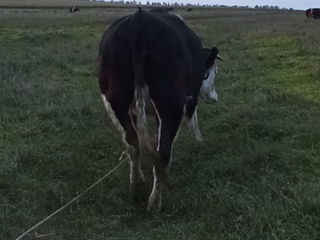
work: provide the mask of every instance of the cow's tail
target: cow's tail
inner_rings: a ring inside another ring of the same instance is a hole
[[[145,83],[144,62],[147,52],[145,38],[145,32],[143,32],[143,23],[142,18],[144,13],[140,7],[139,10],[133,15],[132,15],[130,23],[131,31],[130,39],[129,39],[131,46],[132,58],[132,62],[134,71],[135,83],[140,87],[144,87]]]
[[[131,44],[132,62],[134,73],[135,86],[134,95],[135,102],[136,120],[136,127],[140,141],[140,146],[144,145],[148,141],[147,124],[146,114],[145,110],[146,106],[146,102],[149,96],[148,87],[145,80],[145,64],[144,64],[147,53],[147,50],[144,36],[142,19],[144,12],[140,9],[132,16],[131,21],[131,39],[129,40]]]

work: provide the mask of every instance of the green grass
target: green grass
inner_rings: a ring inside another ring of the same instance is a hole
[[[42,239],[239,239],[320,239],[320,63],[319,52],[320,22],[305,24],[303,12],[224,9],[216,9],[211,11],[199,10],[184,14],[187,24],[197,32],[206,46],[217,46],[226,62],[220,62],[216,85],[220,98],[216,104],[200,103],[199,112],[200,126],[205,139],[203,145],[196,144],[187,130],[183,128],[174,147],[174,160],[172,172],[173,191],[164,193],[162,212],[151,216],[145,213],[145,204],[134,204],[130,198],[127,166],[123,167],[83,198],[35,230],[39,234],[53,234]],[[62,10],[35,10],[1,9],[0,34],[0,81],[0,239],[14,239],[22,233],[80,193],[116,165],[123,147],[118,133],[105,113],[98,88],[97,75],[97,49],[102,32],[112,20],[133,10],[86,9],[75,15]],[[34,239],[34,231],[25,239]],[[144,169],[150,175],[152,170]]]

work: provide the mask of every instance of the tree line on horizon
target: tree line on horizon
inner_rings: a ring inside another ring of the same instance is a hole
[[[119,0],[120,1],[115,0],[111,0],[106,2],[106,3],[126,5],[134,6],[161,7],[183,7],[190,8],[194,7],[197,8],[201,7],[208,8],[241,8],[262,9],[283,10],[295,10],[292,8],[280,8],[279,6],[265,5],[256,5],[252,7],[248,5],[244,6],[235,5],[231,6],[215,4],[198,4],[200,3],[195,4],[187,3],[187,4],[175,2],[174,3],[164,2],[153,2],[147,1],[146,4],[142,4],[141,1],[131,0],[133,1]],[[101,2],[104,0],[88,0],[91,2]]]

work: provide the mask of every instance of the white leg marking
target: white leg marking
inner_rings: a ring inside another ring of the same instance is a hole
[[[174,137],[173,142],[172,140],[171,146],[170,157],[169,162],[166,168],[166,174],[168,175],[170,174],[170,170],[172,165],[172,157],[173,149],[173,145],[176,140],[177,139],[180,132],[181,121],[180,124],[175,136]]]
[[[120,132],[122,136],[122,140],[126,147],[129,148],[130,146],[127,142],[125,136],[125,131],[117,118],[110,104],[107,100],[104,94],[102,94],[102,99],[104,103],[106,110],[111,119],[113,123],[117,128]]]
[[[149,151],[153,151],[154,146],[153,145],[153,141],[148,131],[148,125],[147,121],[145,107],[146,109],[146,102],[149,98],[149,90],[147,86],[143,87],[145,88],[140,88],[136,87],[135,92],[135,108],[137,116],[137,120],[136,127],[139,138],[140,147],[145,149]]]
[[[153,175],[154,177],[153,188],[148,201],[147,211],[153,210],[152,209],[153,207],[156,202],[158,202],[158,210],[162,209],[161,208],[162,196],[162,184],[163,178],[160,182],[158,179],[155,166],[153,166]],[[158,138],[157,147],[156,151],[159,152],[160,148],[161,131],[162,127],[162,121],[158,111],[154,102],[150,99],[155,111],[159,122],[158,131]],[[156,161],[161,161],[160,155],[156,153],[155,158],[158,158],[154,160]]]
[[[137,129],[139,132],[143,132],[146,131],[146,118],[145,109],[147,93],[145,92],[148,91],[144,88],[140,88],[136,86],[135,89],[135,100],[134,98],[136,108],[137,116]]]
[[[138,171],[139,173],[141,178],[144,179],[141,168],[139,162],[138,165],[138,169],[137,166],[136,167],[138,159],[137,152],[137,151],[133,146],[129,145],[127,141],[126,142],[125,132],[124,128],[122,126],[116,116],[110,104],[107,100],[104,94],[102,94],[102,99],[103,101],[108,114],[110,117],[113,123],[118,129],[120,132],[122,136],[122,140],[126,148],[122,153],[122,155],[126,155],[127,156],[130,170],[130,176],[129,174],[130,184],[130,191],[134,182]]]
[[[167,181],[166,176],[170,175],[169,174],[172,163],[173,144],[178,136],[179,134],[180,128],[180,124],[179,127],[172,141],[171,146],[169,163],[168,164],[164,170],[165,172],[164,171],[165,176],[158,179],[157,172],[155,166],[153,167],[153,171],[154,179],[153,188],[149,198],[147,210],[150,211],[156,202],[157,204],[158,202],[158,210],[162,209],[161,208],[162,198],[162,194],[163,184]],[[151,99],[151,102],[154,108],[157,115],[159,121],[158,134],[158,139],[157,152],[159,152],[160,148],[161,135],[162,125],[162,121],[159,113],[154,102]],[[159,158],[154,160],[158,161],[162,161],[162,160],[159,155],[156,156]]]
[[[148,201],[147,210],[148,211],[152,210],[152,208],[157,200],[158,202],[158,210],[162,209],[161,208],[162,198],[162,182],[159,182],[157,176],[156,170],[154,166],[153,168],[153,173],[154,177],[153,188]]]
[[[196,106],[195,111],[189,123],[190,128],[193,130],[196,141],[200,142],[204,141],[203,140],[198,124],[197,109],[197,108]]]
[[[157,177],[156,173],[155,166],[153,166],[153,174],[154,178],[152,191],[149,198],[149,203],[150,203],[154,200],[156,191],[157,189]],[[151,205],[153,204],[148,204]]]
[[[162,125],[162,121],[160,117],[159,113],[156,107],[154,102],[151,100],[151,102],[155,110],[157,117],[159,121],[158,132],[158,138],[157,147],[157,151],[159,151],[160,147],[161,130]]]

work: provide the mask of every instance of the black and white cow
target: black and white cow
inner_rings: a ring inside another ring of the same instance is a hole
[[[320,9],[318,8],[309,8],[311,9],[307,9],[305,12],[307,19],[310,20],[311,18],[316,19],[320,19]]]
[[[148,201],[148,210],[161,206],[162,187],[166,185],[171,163],[172,146],[177,134],[183,115],[189,120],[196,133],[200,134],[197,122],[196,110],[199,92],[204,78],[208,78],[218,56],[218,51],[215,47],[209,50],[203,48],[197,35],[177,16],[164,12],[150,12],[139,9],[136,13],[118,19],[106,30],[101,39],[99,53],[99,82],[104,104],[113,122],[122,133],[124,143],[126,147],[125,153],[129,159],[130,171],[130,188],[133,192],[138,185],[144,182],[144,177],[139,163],[140,156],[143,152],[152,159],[154,179],[153,188]],[[147,117],[148,111],[155,116],[157,127],[152,128],[148,122],[151,118]]]
[[[69,10],[71,13],[78,12],[80,12],[80,8],[78,7],[72,6],[74,7],[70,7]]]

